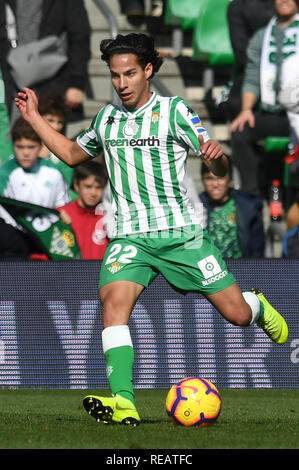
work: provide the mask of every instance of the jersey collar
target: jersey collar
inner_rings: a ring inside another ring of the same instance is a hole
[[[137,116],[141,114],[145,111],[145,109],[151,106],[156,99],[157,98],[157,94],[154,92],[152,92],[152,94],[150,98],[143,106],[132,111],[129,111],[125,106],[121,106],[121,110],[127,114],[134,116]]]

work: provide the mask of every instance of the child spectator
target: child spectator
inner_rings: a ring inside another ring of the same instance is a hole
[[[76,237],[81,253],[83,259],[103,259],[108,242],[108,240],[104,226],[104,212],[99,204],[102,202],[104,190],[107,180],[106,171],[104,165],[96,161],[87,161],[76,167],[74,171],[73,185],[78,196],[74,201],[62,207],[57,207],[61,213],[61,217],[64,222],[71,224],[72,228],[75,233]]]
[[[39,98],[39,110],[40,114],[44,117],[53,128],[59,132],[63,132],[65,126],[67,114],[68,112],[61,95],[49,92],[42,94]],[[39,157],[48,159],[52,161],[62,173],[66,181],[71,188],[73,177],[74,170],[56,157],[43,143]],[[70,194],[72,200],[77,197],[76,193],[71,189]]]
[[[45,159],[39,158],[42,143],[39,137],[27,122],[23,118],[19,118],[15,123],[12,130],[12,136],[14,152],[15,156],[0,167],[0,194],[7,197],[51,208],[65,204],[70,201],[69,194],[69,189],[67,184],[58,168],[50,161]]]
[[[201,170],[202,180],[206,191],[200,194],[200,199],[203,204],[206,211],[206,228],[215,244],[220,250],[223,257],[231,258],[250,257],[264,257],[264,231],[262,215],[263,204],[261,199],[253,195],[240,190],[231,189],[232,181],[232,170],[230,165],[229,173],[223,177],[217,177],[210,171],[206,165],[202,165]]]
[[[12,136],[14,152],[14,157],[4,163],[0,168],[0,194],[8,198],[19,200],[46,207],[53,208],[57,206],[64,205],[70,201],[69,192],[69,188],[60,171],[50,160],[39,158],[42,144],[40,138],[31,127],[23,118],[18,118],[12,129]],[[14,237],[23,239],[24,244],[20,242],[18,245],[23,247],[20,253],[26,255],[31,252],[31,247],[28,246],[27,238],[16,224],[13,218],[0,206],[1,228],[0,254],[5,254],[8,248],[9,253],[13,253],[14,249],[10,242],[12,238],[11,232],[13,228],[17,230]]]

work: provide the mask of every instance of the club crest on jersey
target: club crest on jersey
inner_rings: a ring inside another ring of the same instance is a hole
[[[159,120],[160,114],[158,112],[154,112],[152,113],[151,122],[154,124],[158,122]]]
[[[128,121],[125,125],[123,129],[123,133],[128,137],[133,136],[138,132],[139,126],[135,123],[137,122],[132,121]]]
[[[123,268],[123,265],[121,265],[117,262],[115,262],[111,264],[112,265],[108,267],[108,270],[113,274],[117,273],[119,271]]]

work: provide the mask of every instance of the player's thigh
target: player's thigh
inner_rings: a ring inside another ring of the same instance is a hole
[[[151,263],[151,258],[147,252],[146,241],[133,237],[125,237],[112,240],[107,247],[101,268],[99,284],[100,290],[100,297],[103,309],[103,322],[105,327],[120,324],[127,324],[132,310],[141,292],[154,280],[158,273],[153,267]]]
[[[119,280],[106,284],[100,288],[100,298],[102,306],[103,327],[105,328],[110,326],[123,325],[128,324],[131,313],[140,295],[145,287],[142,285],[134,282],[123,280]]]

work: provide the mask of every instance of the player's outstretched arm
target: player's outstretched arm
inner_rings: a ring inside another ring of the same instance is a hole
[[[28,88],[23,88],[21,92],[18,92],[18,95],[15,100],[16,105],[21,112],[23,117],[33,128],[50,151],[71,167],[90,159],[90,157],[77,143],[70,140],[62,134],[58,132],[39,114],[38,107],[38,99],[34,91]]]
[[[203,136],[199,134],[200,150],[202,153],[201,157],[203,162],[207,165],[210,170],[217,176],[226,176],[228,169],[228,162],[227,158],[224,154],[223,150],[219,143],[211,139],[205,142]]]

